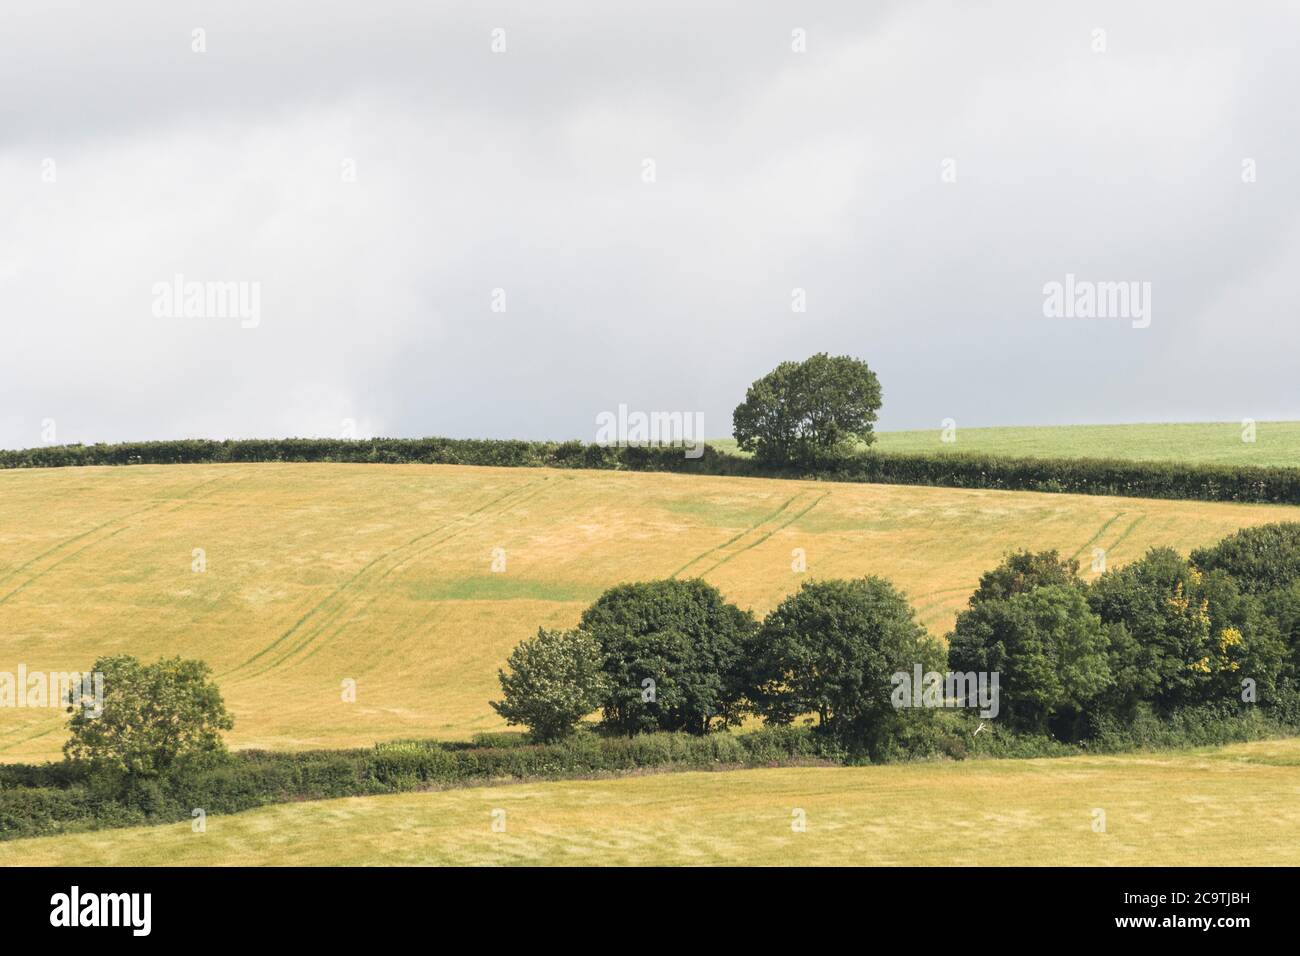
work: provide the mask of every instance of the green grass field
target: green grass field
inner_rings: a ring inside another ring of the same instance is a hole
[[[1253,443],[1244,441],[1241,422],[1222,423],[1155,424],[972,428],[957,428],[955,443],[941,442],[941,427],[925,430],[879,432],[874,447],[883,452],[906,453],[930,452],[991,454],[1024,457],[1076,457],[1171,461],[1229,465],[1300,466],[1300,422],[1258,422]],[[722,451],[736,452],[734,439],[721,439],[708,442]]]
[[[742,606],[763,615],[804,578],[791,569],[796,548],[805,552],[809,576],[885,575],[905,590],[928,629],[942,636],[984,572],[1012,548],[1052,548],[1088,561],[1099,547],[1115,566],[1158,544],[1190,550],[1244,526],[1295,517],[1289,507],[640,473],[409,465],[221,464],[0,471],[0,672],[85,670],[104,653],[198,657],[210,662],[236,722],[232,746],[286,749],[364,745],[399,737],[466,738],[475,732],[504,728],[487,701],[498,693],[496,673],[512,647],[539,627],[573,626],[587,603],[614,583],[673,575],[705,577]],[[65,738],[64,715],[54,708],[0,708],[0,760],[55,759]],[[194,549],[204,549],[207,571],[192,571]],[[341,687],[354,679],[358,699],[344,703]],[[494,552],[505,556],[504,571],[492,571]]]
[[[564,864],[951,865],[1300,865],[1300,740],[1237,744],[1220,750],[1045,760],[991,760],[853,768],[805,767],[540,783],[280,805],[206,821],[206,832],[194,833],[189,823],[0,843],[0,865],[273,865]],[[803,810],[806,830],[794,833],[795,810]],[[1096,811],[1104,811],[1104,832],[1095,832]],[[504,820],[504,833],[492,830],[493,819]]]

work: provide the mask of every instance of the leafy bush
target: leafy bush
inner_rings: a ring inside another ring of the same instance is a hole
[[[450,781],[458,778],[460,767],[456,754],[442,747],[423,742],[398,742],[377,745],[370,763],[370,771],[379,782],[404,784],[403,789],[412,788],[416,782],[433,781]]]
[[[953,453],[884,453],[869,451],[846,457],[784,465],[722,453],[709,446],[698,460],[685,458],[680,448],[644,447],[607,447],[576,442],[537,442],[432,438],[379,440],[288,439],[223,441],[191,440],[56,446],[0,451],[0,468],[16,468],[217,462],[321,462],[408,463],[639,470],[759,477],[809,477],[840,481],[1179,499],[1300,504],[1300,468],[1207,465],[1086,458],[1048,459]]]
[[[1027,592],[1041,586],[1054,585],[1083,587],[1083,582],[1078,573],[1078,561],[1062,559],[1056,549],[1036,553],[1026,550],[1008,554],[998,566],[982,575],[978,587],[969,600],[970,607],[989,601],[1006,600],[1014,595]]]
[[[1148,706],[1140,706],[1134,715],[1121,718],[1110,715],[1099,716],[1091,749],[1100,752],[1121,752],[1139,749],[1163,749],[1180,747],[1217,746],[1296,733],[1300,726],[1280,722],[1276,717],[1257,708],[1240,709],[1221,703],[1176,709],[1163,717]]]
[[[1120,715],[1132,715],[1140,702],[1150,702],[1159,714],[1214,701],[1240,701],[1242,679],[1251,678],[1266,696],[1280,676],[1285,649],[1275,621],[1267,617],[1259,600],[1241,593],[1234,581],[1221,571],[1203,573],[1171,549],[1152,549],[1141,559],[1117,570],[1108,571],[1094,581],[1088,599],[1093,611],[1112,628],[1112,670],[1115,676],[1114,707]]]
[[[803,728],[775,728],[740,734],[653,734],[607,738],[583,731],[555,744],[521,744],[517,739],[501,747],[422,741],[396,741],[365,749],[285,753],[246,750],[219,764],[200,768],[192,766],[154,777],[133,777],[117,782],[111,792],[98,792],[103,772],[88,764],[7,765],[0,779],[0,839],[111,827],[188,820],[196,807],[209,814],[234,813],[273,803],[409,791],[423,788],[471,785],[506,779],[550,779],[650,769],[706,769],[834,758],[835,753]]]
[[[1281,676],[1300,682],[1300,580],[1286,587],[1269,592],[1260,598],[1260,608],[1277,626],[1280,640],[1284,646],[1284,658]]]
[[[1018,592],[1001,599],[987,598],[959,615],[949,643],[949,662],[953,670],[998,673],[1001,711],[1014,729],[1041,734],[1051,731],[1064,739],[1075,740],[1086,735],[1085,715],[1091,704],[1114,684],[1109,664],[1109,640],[1100,618],[1092,612],[1081,588],[1066,584],[1050,584]]]
[[[601,705],[608,693],[608,678],[602,670],[603,659],[601,645],[584,631],[548,631],[540,627],[537,635],[518,644],[508,658],[509,673],[498,671],[504,700],[490,702],[493,709],[511,724],[527,726],[534,741],[548,742],[563,738],[572,732],[578,721]]]
[[[19,788],[0,791],[0,836],[7,838],[37,835],[59,831],[68,823],[83,819],[94,812],[84,790],[67,790],[47,788]]]

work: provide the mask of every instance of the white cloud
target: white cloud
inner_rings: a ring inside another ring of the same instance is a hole
[[[36,444],[42,418],[57,418],[62,440],[333,433],[344,416],[384,433],[590,438],[594,412],[617,406],[699,410],[720,434],[747,383],[779,360],[825,349],[862,355],[883,375],[886,427],[928,426],[950,414],[966,424],[1237,416],[1242,405],[1300,414],[1286,393],[1295,335],[1274,318],[1290,305],[1279,243],[1295,241],[1299,198],[1284,173],[1300,159],[1300,133],[1284,117],[1300,68],[1274,41],[1297,17],[1280,4],[1239,15],[1225,4],[1100,5],[1082,13],[1035,4],[822,5],[816,11],[691,4],[496,6],[485,12],[408,3],[255,5],[241,1],[208,10],[146,2],[106,8],[20,3],[0,42],[6,142],[0,144],[0,446]],[[1152,281],[1157,308],[1148,331],[1043,320],[1040,288],[1070,271],[1095,279]],[[254,330],[223,320],[157,320],[150,312],[150,287],[180,271],[189,279],[261,282],[263,322]],[[209,53],[188,52],[189,29],[200,21],[209,29]],[[1241,157],[1258,158],[1260,182],[1240,183]],[[508,53],[490,53],[489,29],[507,28]],[[790,52],[792,27],[808,29],[808,53]],[[790,312],[792,287],[807,289],[808,313]],[[1107,28],[1108,52],[1090,52],[1091,29]],[[492,289],[506,289],[507,312],[490,311]],[[40,181],[44,158],[56,159],[58,182]],[[957,183],[940,182],[940,163],[955,159]],[[656,160],[658,182],[641,182],[644,158]],[[356,182],[341,180],[343,161],[355,160]],[[1229,327],[1251,328],[1249,349]]]

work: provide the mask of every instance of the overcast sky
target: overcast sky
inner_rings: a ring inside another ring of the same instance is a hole
[[[593,438],[601,410],[702,411],[709,435],[723,436],[748,383],[780,361],[825,351],[864,357],[883,381],[882,428],[1187,420],[1300,418],[1295,264],[1300,261],[1300,3],[789,2],[262,2],[4,0],[0,10],[0,447],[37,446],[52,420],[58,441],[338,434],[348,418],[359,435]],[[1043,286],[1071,274],[1081,280],[1150,282],[1150,321],[1045,317]],[[156,315],[156,284],[185,281],[257,283],[260,319]],[[804,289],[806,312],[793,310],[793,289]]]

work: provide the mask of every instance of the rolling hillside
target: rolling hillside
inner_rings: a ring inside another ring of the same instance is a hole
[[[1254,443],[1243,442],[1241,422],[1023,427],[958,428],[956,442],[942,443],[940,427],[923,430],[878,432],[874,447],[882,452],[909,453],[929,452],[950,453],[974,453],[1023,457],[1086,458],[1169,461],[1204,464],[1300,467],[1300,422],[1257,422]],[[721,450],[736,452],[734,439],[722,439],[708,442]]]
[[[443,864],[662,865],[681,864],[998,866],[1003,865],[1300,865],[1300,801],[1297,797],[1300,740],[1245,743],[1212,751],[1038,760],[990,760],[851,768],[802,767],[542,783],[278,805],[231,816],[208,817],[206,833],[194,834],[189,823],[24,840],[0,844],[0,865],[233,865],[420,865]],[[792,831],[795,809],[804,812],[805,832]],[[494,811],[505,831],[493,831]]]
[[[1245,525],[1292,518],[1293,508],[929,488],[634,473],[407,465],[231,464],[0,472],[0,672],[86,670],[100,653],[127,652],[147,659],[176,654],[210,661],[236,720],[231,744],[283,749],[357,745],[398,737],[460,738],[504,726],[486,702],[497,693],[496,672],[512,646],[540,626],[572,626],[586,604],[615,582],[672,575],[702,575],[740,605],[764,613],[802,580],[791,568],[794,549],[804,549],[810,576],[885,575],[906,591],[928,628],[942,635],[984,571],[1017,547],[1056,548],[1089,561],[1094,547],[1105,548],[1111,564],[1133,559],[1153,543],[1191,549]],[[55,758],[64,739],[63,715],[55,709],[0,708],[0,760]],[[356,702],[344,702],[341,687],[355,680]],[[195,549],[202,549],[207,570],[194,572]]]

